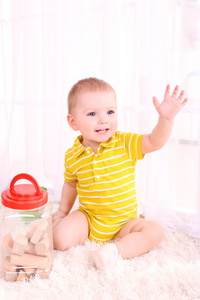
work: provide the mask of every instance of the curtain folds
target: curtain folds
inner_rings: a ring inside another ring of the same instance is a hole
[[[176,83],[185,89],[190,102],[177,118],[173,133],[168,143],[162,150],[145,156],[137,165],[137,192],[141,210],[148,219],[158,220],[166,228],[172,230],[182,230],[192,236],[200,238],[200,143],[200,90],[199,86],[200,74],[200,1],[174,0],[107,0],[66,1],[62,0],[0,0],[0,164],[1,168],[0,179],[0,193],[7,188],[12,178],[17,174],[23,172],[29,173],[37,179],[40,185],[48,188],[49,196],[52,201],[59,202],[64,173],[64,152],[72,145],[77,133],[71,131],[66,120],[67,109],[66,100],[69,89],[79,79],[92,76],[102,78],[110,83],[117,92],[119,115],[119,130],[133,131],[137,133],[149,133],[156,124],[158,116],[151,99],[154,95],[162,100],[166,85],[169,82],[173,88]]]

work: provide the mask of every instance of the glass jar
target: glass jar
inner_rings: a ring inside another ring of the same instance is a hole
[[[52,268],[53,258],[53,248],[52,225],[51,214],[52,216],[52,204],[48,200],[48,194],[46,190],[40,187],[34,177],[25,173],[21,173],[13,178],[10,184],[10,188],[6,190],[1,194],[2,210],[1,214],[2,218],[2,223],[1,227],[2,231],[1,236],[1,245],[2,265],[4,273],[4,277],[6,281],[27,281],[33,276],[38,276],[41,278],[48,278]],[[17,180],[25,179],[32,183],[30,184],[16,184]]]

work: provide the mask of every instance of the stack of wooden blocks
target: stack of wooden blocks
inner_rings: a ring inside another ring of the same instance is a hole
[[[6,234],[3,240],[1,248],[2,254],[4,258],[3,263],[4,275],[5,281],[28,281],[31,276],[35,276],[36,274],[41,278],[48,278],[51,268],[52,264],[52,260],[51,241],[48,235],[48,220],[42,219],[38,224],[32,223],[25,235],[18,233],[14,241],[10,233]]]

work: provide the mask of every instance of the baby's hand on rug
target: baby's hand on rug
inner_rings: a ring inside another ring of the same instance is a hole
[[[52,215],[52,220],[53,228],[57,225],[60,220],[66,216],[66,214],[62,211],[59,210]]]

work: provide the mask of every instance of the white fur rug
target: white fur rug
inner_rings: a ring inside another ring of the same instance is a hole
[[[164,239],[160,246],[145,255],[129,260],[122,260],[120,256],[116,264],[112,269],[108,267],[106,271],[97,271],[94,267],[90,259],[90,253],[100,245],[86,241],[85,245],[72,248],[65,252],[55,251],[54,265],[49,279],[40,279],[36,277],[29,282],[4,282],[2,268],[0,274],[0,299],[3,300],[37,300],[53,300],[55,299],[64,300],[135,300],[139,299],[146,300],[169,300],[200,299],[200,240],[191,238],[182,233],[174,233],[166,232]]]
[[[49,300],[57,299],[61,300],[71,299],[76,300],[81,299],[114,300],[161,299],[165,300],[172,299],[180,300],[189,299],[200,299],[200,240],[193,239],[184,234],[178,233],[166,233],[163,241],[159,247],[140,257],[129,260],[123,260],[119,258],[114,268],[108,268],[106,272],[96,270],[91,263],[90,256],[91,251],[101,246],[87,241],[85,245],[72,248],[68,251],[64,252],[55,251],[55,256],[54,265],[49,279],[43,279],[35,278],[28,282],[11,283],[4,281],[2,271],[0,275],[0,300],[13,300],[18,299],[22,300],[39,299]]]

